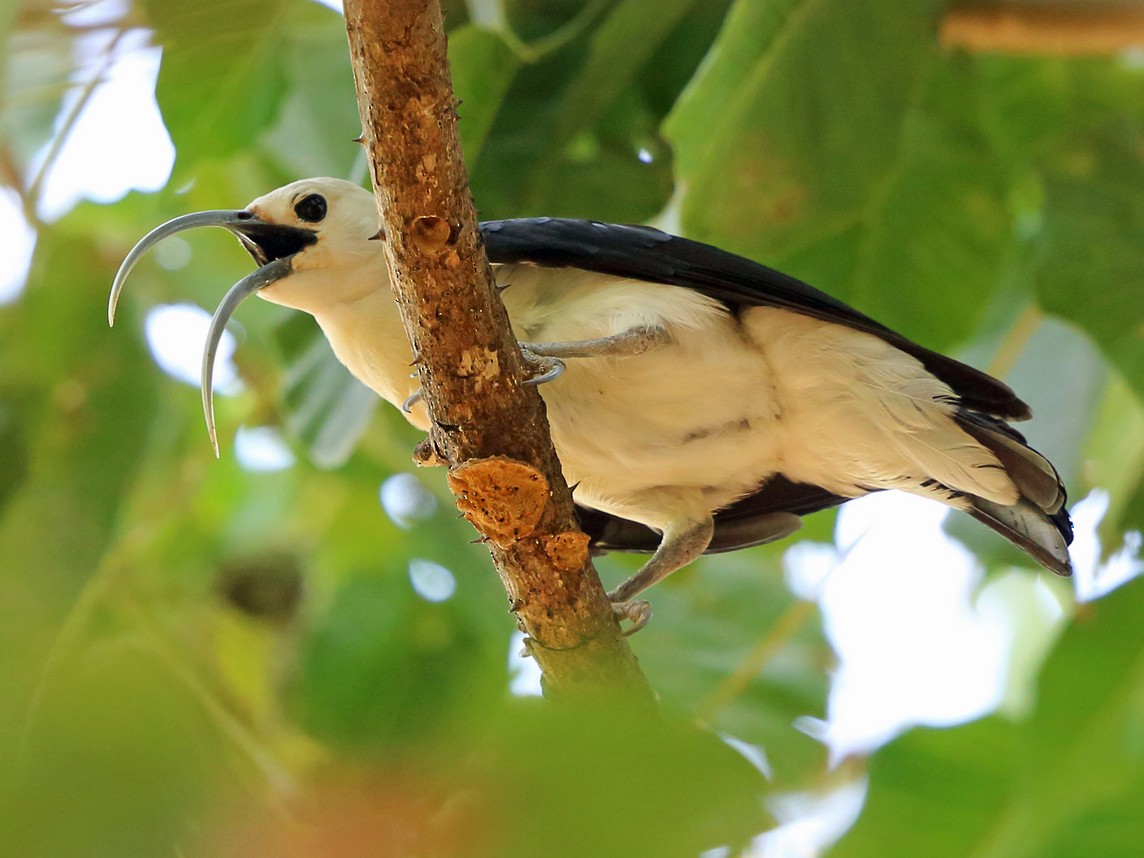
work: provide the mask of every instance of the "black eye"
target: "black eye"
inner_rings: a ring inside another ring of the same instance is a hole
[[[327,213],[327,200],[319,194],[309,194],[294,205],[294,212],[300,220],[310,223],[316,223],[322,221]]]

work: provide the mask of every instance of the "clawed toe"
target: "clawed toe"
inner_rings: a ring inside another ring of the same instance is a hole
[[[422,392],[420,388],[404,400],[401,406],[402,411],[407,414],[411,413],[412,409],[422,398]]]
[[[530,385],[539,385],[553,380],[561,376],[566,368],[564,362],[558,358],[537,354],[529,350],[526,346],[522,346],[522,351],[531,374],[524,383]]]
[[[633,624],[622,632],[623,636],[627,637],[637,632],[646,626],[652,617],[652,608],[649,602],[642,600],[618,601],[612,600],[612,612],[620,622],[629,621]]]

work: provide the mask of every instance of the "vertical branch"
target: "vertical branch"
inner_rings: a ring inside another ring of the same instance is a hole
[[[392,280],[432,423],[428,447],[422,449],[422,462],[442,460],[450,465],[450,484],[462,511],[484,536],[521,626],[528,635],[550,695],[570,697],[608,690],[650,706],[653,696],[617,624],[588,554],[587,539],[576,526],[571,496],[553,451],[542,401],[535,390],[522,384],[525,368],[483,248],[460,149],[439,0],[345,0],[345,16],[359,104]]]

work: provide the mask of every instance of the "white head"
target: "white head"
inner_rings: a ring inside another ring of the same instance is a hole
[[[373,195],[355,184],[335,178],[313,178],[294,182],[253,200],[245,209],[200,212],[176,218],[152,230],[128,254],[114,280],[109,303],[109,322],[113,323],[116,305],[124,283],[133,266],[146,251],[169,235],[200,226],[221,226],[235,234],[260,267],[230,288],[215,312],[204,352],[202,383],[204,409],[216,456],[218,451],[214,427],[211,379],[215,354],[225,326],[241,301],[253,293],[275,303],[308,312],[319,318],[340,305],[352,303],[389,287],[388,271],[379,234],[379,220]]]
[[[332,304],[353,302],[388,283],[383,247],[379,238],[379,222],[375,199],[370,192],[345,180],[330,178],[313,178],[294,182],[253,200],[245,209],[263,226],[261,236],[258,229],[236,229],[240,240],[262,266],[283,254],[292,256],[291,273],[260,288],[257,294],[268,301],[319,315]],[[293,229],[312,234],[313,241],[299,249],[290,242]],[[355,277],[337,276],[346,271],[355,271]],[[287,239],[281,246],[275,244],[281,237]]]

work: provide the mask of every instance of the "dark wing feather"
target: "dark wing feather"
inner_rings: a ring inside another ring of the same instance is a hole
[[[764,524],[777,513],[789,513],[800,517],[819,510],[836,506],[848,500],[816,486],[792,482],[780,475],[774,475],[758,491],[715,513],[715,528],[713,538],[705,553],[711,554],[740,549],[771,541],[771,530]],[[657,532],[641,524],[600,511],[577,505],[577,514],[583,531],[588,535],[595,550],[640,553],[651,553],[660,545],[661,537]]]
[[[690,288],[723,302],[734,311],[753,306],[779,307],[872,334],[918,359],[926,369],[953,389],[966,407],[1005,419],[1026,420],[1032,412],[1008,386],[977,369],[918,345],[832,297],[792,277],[739,256],[702,243],[676,237],[650,227],[608,224],[572,219],[536,218],[485,222],[481,227],[490,261],[503,264],[528,263],[546,267],[582,269],[610,275]]]

